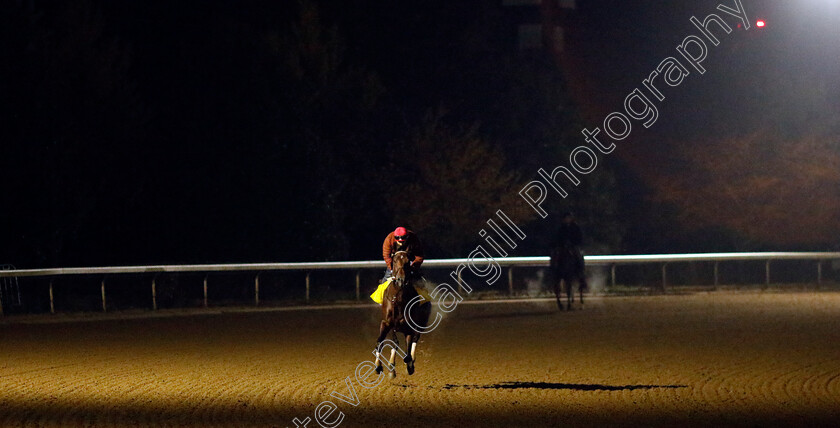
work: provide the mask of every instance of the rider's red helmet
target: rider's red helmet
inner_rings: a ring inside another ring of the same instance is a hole
[[[407,234],[407,230],[403,227],[397,227],[394,232],[394,237],[397,241],[402,242],[406,240]]]

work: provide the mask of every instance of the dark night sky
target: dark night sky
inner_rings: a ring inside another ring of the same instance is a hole
[[[668,177],[683,176],[690,186],[684,190],[700,194],[704,176],[691,174],[692,159],[686,150],[714,139],[739,138],[758,131],[777,137],[779,141],[768,141],[765,148],[783,155],[799,146],[792,141],[809,136],[822,140],[828,151],[835,154],[838,148],[837,99],[840,71],[840,4],[829,1],[742,1],[753,28],[746,32],[737,28],[730,34],[720,34],[720,46],[710,46],[703,76],[693,71],[677,88],[668,88],[664,102],[657,103],[659,118],[649,130],[635,125],[631,136],[614,152],[622,187],[621,193],[629,227],[625,239],[635,243],[637,251],[668,251],[694,240],[690,250],[765,248],[824,248],[836,246],[835,229],[825,230],[825,214],[836,224],[837,218],[833,203],[838,191],[836,177],[809,188],[797,182],[810,173],[808,168],[789,162],[791,171],[775,173],[779,186],[796,194],[812,193],[817,196],[807,201],[781,196],[769,203],[774,191],[748,199],[734,196],[700,203],[766,205],[766,217],[775,217],[781,206],[787,218],[768,226],[762,241],[719,235],[717,230],[692,230],[675,226],[673,208],[650,196]],[[574,53],[582,65],[583,99],[587,125],[596,126],[609,112],[621,109],[623,97],[642,82],[665,56],[678,56],[675,48],[688,34],[699,34],[688,18],[693,15],[702,20],[708,13],[717,13],[734,27],[738,20],[715,9],[720,2],[603,2],[580,2],[579,13],[586,16],[581,45]],[[806,229],[819,230],[825,240],[820,244],[796,244],[794,239],[766,239],[766,235],[793,236]],[[751,174],[746,170],[762,168],[760,156],[744,159],[742,176]],[[827,212],[809,218],[810,207],[825,203]],[[720,165],[730,153],[710,148],[708,152],[720,157]],[[669,243],[669,236],[686,235],[683,244]],[[753,216],[756,210],[743,209],[733,215]],[[767,28],[754,27],[757,19],[767,20]],[[728,192],[721,188],[707,193],[714,197]],[[834,158],[825,159],[825,166],[833,165]],[[732,185],[749,182],[731,180]],[[733,216],[729,211],[719,217]]]
[[[525,180],[535,177],[536,167],[554,168],[574,145],[583,144],[580,128],[598,126],[607,113],[621,109],[623,100],[688,34],[697,34],[688,17],[712,14],[720,1],[577,1],[562,59],[544,55],[527,75],[511,41],[511,19],[496,1],[466,2],[317,2],[323,43],[335,30],[340,44],[302,45],[301,58],[341,58],[335,63],[288,62],[299,3],[284,1],[17,1],[3,1],[3,33],[4,152],[2,179],[6,186],[0,238],[0,261],[24,267],[150,263],[376,259],[381,239],[398,221],[386,202],[388,168],[406,161],[394,154],[430,112],[445,107],[445,121],[454,129],[476,126],[480,136],[506,153],[505,164]],[[587,214],[581,220],[590,229],[623,231],[619,240],[595,236],[591,242],[611,252],[808,248],[825,250],[838,240],[774,241],[714,219],[711,228],[688,228],[679,213],[693,210],[658,194],[663,177],[693,169],[687,146],[764,131],[781,139],[779,145],[814,135],[838,147],[836,117],[840,70],[840,7],[835,0],[772,1],[742,0],[749,19],[767,19],[767,28],[736,29],[708,51],[705,76],[693,72],[680,86],[668,89],[656,123],[649,130],[638,126],[603,163],[618,185],[584,191],[575,201],[588,207],[554,204],[555,212],[569,208]],[[564,81],[568,88],[544,93],[569,94],[561,113],[547,111],[547,104],[510,98],[514,94],[538,94],[543,81]],[[814,185],[832,202],[840,198],[832,175]],[[598,217],[600,198],[615,198],[614,214]],[[528,231],[547,235],[553,228],[551,219],[529,225]],[[788,235],[813,224],[795,214]],[[540,255],[542,242],[536,238],[522,251]],[[496,207],[486,206],[486,216],[475,218],[475,232]],[[439,256],[463,256],[442,243]],[[535,127],[504,108],[527,115]],[[550,69],[556,58],[567,70]],[[760,206],[764,194],[747,203]],[[733,27],[738,20],[722,13]],[[437,237],[426,235],[434,249]],[[540,125],[560,118],[564,123]]]

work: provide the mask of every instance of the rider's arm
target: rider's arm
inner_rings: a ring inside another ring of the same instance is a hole
[[[424,252],[422,244],[419,239],[415,235],[413,252],[415,257],[412,263],[412,267],[415,269],[419,269],[424,260]]]
[[[386,238],[383,244],[382,252],[384,261],[385,261],[388,268],[390,269],[392,260],[391,257],[391,250],[393,242],[393,232],[386,237]]]

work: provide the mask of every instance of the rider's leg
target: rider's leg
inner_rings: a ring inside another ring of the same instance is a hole
[[[424,306],[428,303],[430,303],[431,298],[429,289],[426,278],[423,276],[422,272],[412,272],[411,277],[411,283],[422,297],[423,297],[424,301],[421,306]]]
[[[380,281],[380,284],[385,282],[386,281],[391,278],[392,274],[392,270],[386,266],[383,277]]]

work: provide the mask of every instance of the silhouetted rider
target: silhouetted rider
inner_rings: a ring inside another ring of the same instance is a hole
[[[572,253],[576,260],[576,270],[579,274],[580,285],[581,289],[586,289],[587,285],[585,273],[585,264],[583,255],[580,249],[583,239],[583,234],[581,229],[575,220],[574,215],[570,212],[565,212],[563,216],[561,224],[556,236],[554,247],[557,251],[567,249]]]

